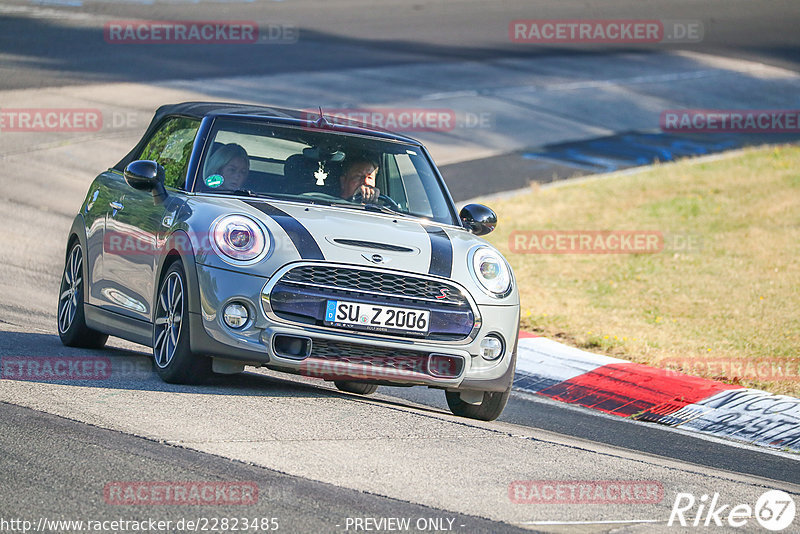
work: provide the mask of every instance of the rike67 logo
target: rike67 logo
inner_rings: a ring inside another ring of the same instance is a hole
[[[738,528],[748,526],[748,522],[754,517],[760,526],[770,531],[776,532],[783,531],[793,524],[796,512],[796,506],[793,497],[785,492],[778,490],[770,490],[760,496],[753,507],[749,504],[722,504],[719,493],[715,493],[710,497],[704,494],[698,499],[690,493],[677,493],[669,518],[668,526],[678,525],[682,526],[705,527],[713,526]]]

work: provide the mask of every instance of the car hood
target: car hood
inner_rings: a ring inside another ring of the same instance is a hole
[[[446,231],[439,225],[426,223],[422,220],[373,212],[315,205],[307,205],[285,202],[269,202],[247,201],[248,205],[258,212],[262,221],[278,225],[279,229],[272,232],[276,242],[276,251],[285,252],[294,249],[301,259],[322,260],[333,262],[373,266],[378,265],[387,268],[427,274],[433,269],[443,271],[435,274],[446,276],[452,262],[452,243]]]
[[[299,261],[320,261],[350,265],[358,265],[447,278],[456,281],[469,291],[478,303],[495,305],[518,304],[518,293],[515,286],[510,295],[500,300],[490,297],[479,286],[468,264],[471,250],[479,245],[494,248],[488,242],[461,228],[430,222],[423,219],[357,210],[284,201],[234,198],[207,195],[189,199],[187,207],[188,219],[178,224],[191,236],[197,263],[245,272],[268,279],[288,264]],[[235,266],[225,261],[212,250],[208,241],[195,238],[206,234],[217,218],[234,213],[245,214],[261,222],[270,233],[272,250],[265,259],[250,265]]]

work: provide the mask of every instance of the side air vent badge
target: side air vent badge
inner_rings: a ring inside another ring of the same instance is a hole
[[[394,252],[409,253],[417,252],[415,249],[404,246],[375,242],[350,239],[336,238],[332,242],[341,245],[362,248],[367,248]]]

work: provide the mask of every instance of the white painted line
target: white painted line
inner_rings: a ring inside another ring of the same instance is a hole
[[[610,520],[588,521],[529,521],[517,523],[515,524],[524,525],[590,525],[613,524],[644,523],[654,523],[667,522],[662,520],[652,520],[646,519],[642,520],[636,519],[631,520]]]

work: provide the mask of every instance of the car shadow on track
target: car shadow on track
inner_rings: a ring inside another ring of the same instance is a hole
[[[402,409],[410,407],[427,412],[442,414],[447,412],[431,407],[385,397],[368,397],[340,392],[330,383],[318,378],[308,378],[286,374],[277,377],[275,372],[252,368],[240,374],[216,375],[206,384],[196,385],[169,384],[162,381],[155,371],[152,358],[147,347],[124,343],[141,349],[119,347],[116,339],[111,338],[108,346],[98,350],[64,347],[56,335],[40,333],[0,331],[0,381],[19,381],[107,389],[189,393],[210,395],[309,398],[345,398],[371,402]]]

